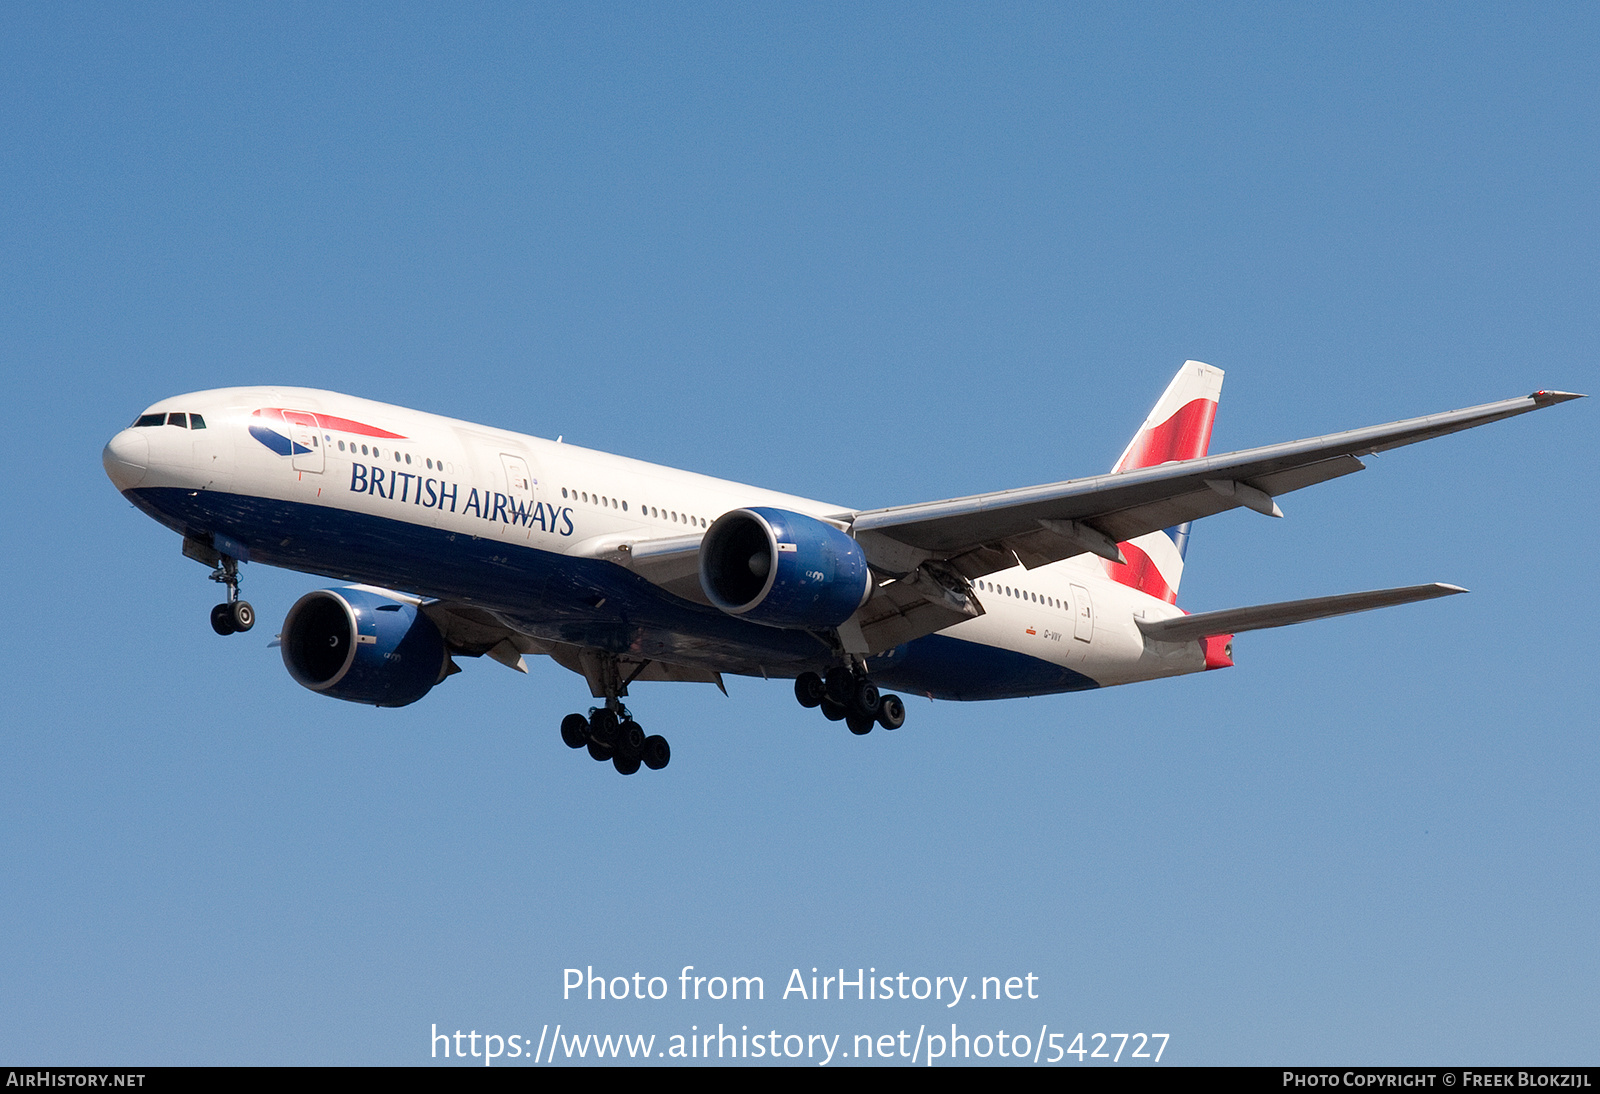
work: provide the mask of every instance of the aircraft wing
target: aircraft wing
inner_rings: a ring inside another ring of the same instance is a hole
[[[1573,393],[1540,391],[1529,396],[1318,437],[1123,472],[961,498],[857,512],[852,527],[875,569],[906,576],[931,559],[944,562],[969,580],[1023,563],[1028,569],[1088,551],[1119,562],[1118,542],[1241,506],[1279,517],[1277,496],[1363,469],[1360,457],[1427,440],[1582,397]]]
[[[872,598],[841,631],[848,649],[875,652],[984,614],[966,581],[1022,564],[1030,569],[1086,552],[1123,562],[1117,543],[1241,506],[1281,517],[1274,497],[1363,469],[1360,457],[1427,440],[1581,397],[1573,393],[1540,391],[1529,396],[1303,440],[1063,482],[927,503],[835,514],[839,521],[848,522],[876,574]],[[569,554],[604,559],[625,566],[673,594],[708,604],[697,575],[701,534],[665,537],[605,536],[574,545]],[[1249,623],[1239,612],[1298,607],[1299,603],[1237,610],[1218,634],[1321,617],[1314,614],[1275,623]],[[1187,617],[1181,630],[1187,635],[1197,617]],[[1342,607],[1321,613],[1330,615],[1364,608]],[[1447,594],[1434,591],[1410,599]]]
[[[417,604],[439,630],[452,655],[486,656],[512,669],[526,673],[525,655],[544,655],[573,672],[586,677],[594,697],[605,697],[601,665],[594,651],[578,645],[535,638],[516,631],[484,609],[474,606],[419,598],[386,590],[374,589],[384,595]],[[636,681],[709,682],[726,692],[720,672],[698,666],[671,663],[625,654],[616,659],[625,686]]]

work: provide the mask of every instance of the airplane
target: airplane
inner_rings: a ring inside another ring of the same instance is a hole
[[[331,698],[390,708],[414,703],[459,669],[454,658],[484,656],[526,673],[526,656],[545,655],[584,678],[597,705],[561,720],[561,740],[626,774],[667,766],[672,750],[663,735],[645,733],[623,701],[636,681],[723,683],[724,674],[793,680],[797,700],[859,735],[904,724],[905,702],[879,686],[942,700],[981,700],[1063,693],[1232,667],[1234,634],[1462,593],[1458,586],[1436,583],[1189,614],[1175,605],[1192,521],[1238,507],[1281,517],[1278,496],[1361,470],[1363,457],[1583,397],[1557,390],[1356,430],[1213,456],[1207,454],[1224,372],[1186,361],[1108,474],[936,501],[861,511],[328,391],[270,386],[208,390],[155,402],[105,445],[102,464],[115,487],[139,509],[182,536],[182,554],[208,566],[227,594],[210,615],[218,635],[250,631],[256,613],[240,595],[240,564],[253,561],[353,584],[308,592],[289,609],[276,644],[294,681]]]

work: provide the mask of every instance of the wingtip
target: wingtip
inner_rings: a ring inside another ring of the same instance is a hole
[[[1468,593],[1468,589],[1449,583],[1435,582],[1434,587],[1441,591],[1440,595],[1453,595],[1457,594]]]
[[[1540,390],[1532,393],[1530,397],[1541,407],[1587,397],[1585,394],[1559,391]]]

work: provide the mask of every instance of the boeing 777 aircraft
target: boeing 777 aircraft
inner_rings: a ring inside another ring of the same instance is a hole
[[[106,445],[102,462],[114,485],[139,508],[183,537],[183,553],[209,566],[228,595],[210,614],[219,635],[251,630],[255,612],[239,595],[240,562],[261,562],[356,584],[307,593],[290,608],[278,638],[285,667],[300,685],[335,698],[387,707],[413,703],[458,670],[454,657],[483,655],[525,672],[525,655],[544,654],[584,677],[598,705],[561,721],[561,739],[626,774],[667,766],[671,751],[662,735],[646,735],[622,702],[635,680],[722,682],[723,673],[793,679],[797,700],[860,734],[903,724],[905,704],[881,685],[936,699],[993,699],[1076,691],[1232,666],[1232,634],[1459,593],[1455,585],[1431,584],[1192,614],[1175,607],[1191,521],[1240,506],[1279,517],[1278,496],[1363,469],[1362,457],[1581,397],[1553,390],[1441,414],[1211,457],[1206,455],[1224,373],[1192,360],[1181,368],[1109,474],[926,503],[860,511],[326,391],[271,387],[217,389],[158,401]]]

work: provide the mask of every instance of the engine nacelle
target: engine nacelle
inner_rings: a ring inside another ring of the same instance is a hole
[[[808,516],[774,508],[754,507],[727,512],[712,524],[701,543],[700,580],[707,597],[722,611],[773,627],[826,630],[842,624],[866,601],[872,586],[865,554],[854,539],[827,523]]]
[[[291,676],[305,688],[340,699],[383,707],[400,707],[419,700],[448,673],[450,659],[437,627],[412,604],[400,603],[359,588],[316,590],[300,598],[289,611],[281,636],[282,658]]]

